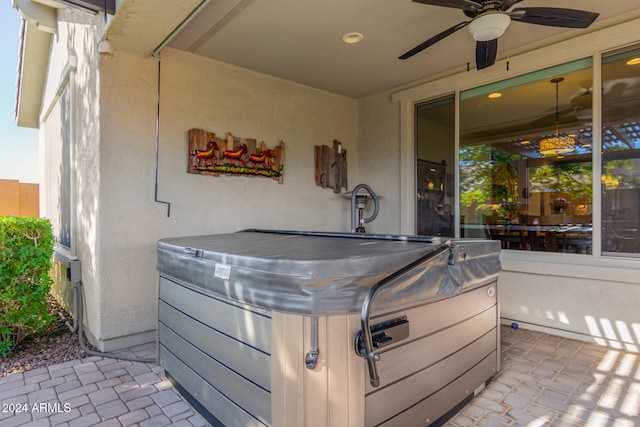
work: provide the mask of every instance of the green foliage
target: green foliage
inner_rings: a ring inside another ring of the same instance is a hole
[[[619,159],[615,160],[610,160],[603,162],[603,184],[606,190],[609,185],[613,185],[612,189],[631,189],[640,187],[640,174],[636,172],[640,164],[637,159]],[[608,182],[609,178],[614,182]]]
[[[534,191],[548,189],[558,193],[563,193],[570,197],[574,201],[578,201],[581,203],[591,203],[592,199],[592,162],[567,162],[533,168],[530,172],[531,189]]]
[[[520,155],[507,153],[487,145],[466,146],[460,150],[460,166],[461,202],[462,206],[471,206],[472,202],[481,203],[499,203],[506,200],[516,200],[518,196],[518,171],[513,165],[516,161],[522,159]]]
[[[487,145],[466,146],[460,150],[460,172],[461,192],[460,197],[462,206],[471,206],[474,202],[481,205],[520,201],[518,191],[518,182],[519,178],[518,161],[524,159],[520,155],[507,153]],[[592,163],[588,161],[575,161],[533,165],[528,168],[529,192],[549,192],[566,195],[574,202],[583,204],[592,202]],[[604,172],[621,181],[620,175],[622,170],[630,170],[630,166],[621,162],[615,163],[606,163]],[[625,185],[632,181],[627,177]]]
[[[47,310],[47,297],[52,281],[49,275],[53,250],[53,238],[50,221],[44,219],[17,217],[0,217],[0,356],[5,357],[7,353],[29,335],[44,329],[52,319]]]

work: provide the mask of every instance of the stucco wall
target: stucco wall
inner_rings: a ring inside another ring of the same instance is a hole
[[[71,255],[82,261],[82,278],[85,297],[85,328],[91,342],[103,351],[155,339],[157,287],[155,244],[161,237],[230,232],[252,227],[265,228],[346,231],[350,228],[349,200],[314,184],[313,145],[331,145],[334,139],[340,140],[347,151],[350,186],[357,182],[357,104],[355,100],[168,49],[162,52],[158,198],[171,203],[171,217],[167,217],[167,205],[154,203],[156,130],[158,99],[158,59],[117,51],[115,56],[99,56],[95,48],[103,30],[98,17],[73,12],[63,15],[59,33],[52,46],[52,63],[58,64],[49,70],[43,110],[52,109],[41,127],[42,146],[45,157],[46,212],[57,217],[65,198],[61,187],[63,164],[70,162]],[[273,146],[284,140],[286,149],[283,184],[263,178],[187,175],[187,131],[198,127],[221,134],[228,131],[243,138],[254,138]],[[75,55],[75,68],[63,93],[58,93],[66,71],[60,63],[69,64]],[[64,160],[64,141],[69,143],[70,160]]]
[[[350,183],[354,182],[358,160],[356,154],[357,128],[357,101],[169,49],[164,49],[161,62],[159,163],[158,198],[171,203],[171,215],[167,218],[167,205],[154,203],[158,59],[143,58],[120,51],[100,63],[101,125],[99,200],[97,235],[98,275],[95,285],[100,289],[102,325],[94,334],[103,341],[155,329],[156,315],[157,281],[155,245],[159,238],[186,235],[233,232],[246,228],[262,228],[347,231],[351,225],[348,199],[314,185],[313,145],[331,145],[334,139],[340,140],[347,151]],[[270,148],[283,140],[286,148],[283,185],[272,179],[231,176],[218,177],[187,174],[187,133],[193,127],[224,134],[229,131],[240,137],[264,140]],[[128,344],[121,337],[105,347]]]
[[[590,278],[573,277],[551,274],[544,274],[544,269],[536,274],[507,271],[503,272],[500,278],[500,286],[501,316],[505,324],[517,323],[519,327],[543,331],[579,339],[592,341],[602,345],[634,351],[639,351],[640,326],[637,315],[637,308],[640,303],[640,286],[600,277]]]
[[[358,100],[358,143],[357,147],[359,164],[359,173],[360,181],[369,185],[375,192],[380,194],[380,211],[376,219],[365,226],[368,233],[385,233],[396,234],[401,232],[400,175],[400,110],[398,104],[391,102],[391,95],[388,91]]]
[[[64,250],[65,256],[80,259],[82,263],[82,280],[85,297],[84,325],[86,333],[100,349],[105,347],[93,337],[101,337],[103,325],[102,317],[104,305],[100,302],[104,291],[100,279],[102,263],[99,256],[99,217],[102,209],[99,198],[101,169],[100,158],[101,136],[99,93],[100,79],[97,43],[102,32],[103,22],[101,16],[84,13],[69,8],[59,12],[58,34],[53,41],[42,109],[39,141],[43,181],[41,195],[42,215],[51,219],[55,234],[59,239],[64,231],[70,236],[68,250]],[[65,304],[71,307],[70,293],[63,289],[58,294],[66,296]],[[68,221],[62,220],[67,215]]]
[[[535,254],[517,251],[503,251],[501,257],[503,272],[499,280],[501,315],[505,324],[517,323],[522,327],[593,342],[603,345],[635,351],[640,351],[640,320],[637,314],[640,301],[640,260],[562,254],[542,253]]]

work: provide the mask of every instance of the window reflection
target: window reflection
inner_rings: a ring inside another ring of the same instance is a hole
[[[603,57],[602,74],[602,143],[603,147],[602,180],[602,239],[603,253],[611,255],[640,256],[640,76],[640,49]]]
[[[592,95],[592,72],[590,60],[582,60],[460,94],[460,208],[465,237],[487,237],[500,240],[504,249],[577,253],[588,254],[592,252]],[[497,92],[503,95],[497,98],[489,98],[488,94]]]

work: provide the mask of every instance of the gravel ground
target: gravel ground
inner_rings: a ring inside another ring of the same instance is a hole
[[[72,333],[59,316],[59,312],[68,317],[64,310],[59,306],[53,297],[48,298],[50,310],[56,318],[47,329],[36,335],[28,337],[8,354],[7,358],[0,358],[0,377],[19,372],[24,372],[29,370],[61,363],[66,361],[84,358],[85,354],[79,343],[77,333]]]

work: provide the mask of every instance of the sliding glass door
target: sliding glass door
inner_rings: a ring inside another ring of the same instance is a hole
[[[416,233],[420,235],[453,237],[455,232],[454,222],[455,214],[455,184],[454,180],[455,164],[455,104],[453,95],[444,98],[417,105],[415,121],[416,125],[416,151],[417,155],[416,170]]]
[[[602,254],[640,257],[640,48],[631,51],[614,53],[603,58],[602,71],[602,166],[601,170],[602,200]]]

